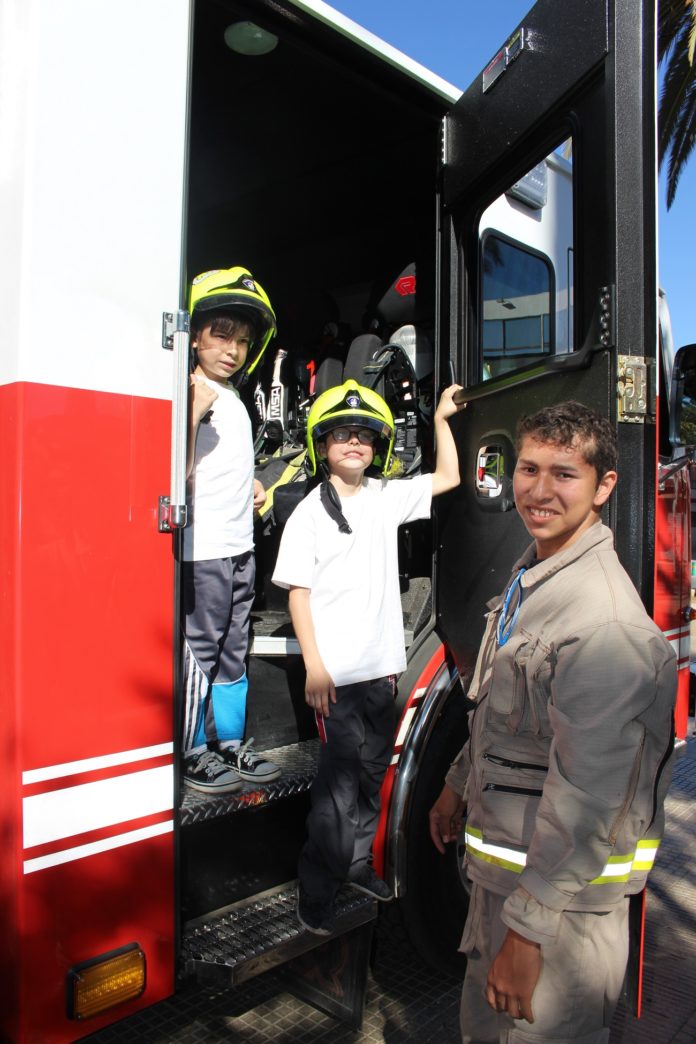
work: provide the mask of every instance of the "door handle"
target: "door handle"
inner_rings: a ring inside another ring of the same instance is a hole
[[[478,496],[485,498],[497,498],[503,493],[504,458],[502,450],[499,446],[491,445],[484,445],[479,448],[477,459],[476,488]]]
[[[505,436],[499,434],[500,442],[480,443],[476,458],[475,491],[479,506],[485,511],[504,512],[514,508],[514,501],[510,469],[514,459],[512,445]]]

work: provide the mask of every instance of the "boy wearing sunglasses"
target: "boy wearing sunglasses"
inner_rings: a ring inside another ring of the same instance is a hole
[[[676,668],[675,652],[646,612],[614,550],[612,533],[599,518],[617,482],[615,430],[607,420],[578,402],[562,402],[520,421],[513,486],[517,511],[534,542],[516,564],[505,592],[489,604],[487,626],[468,694],[476,706],[470,717],[470,741],[453,764],[430,816],[430,835],[439,852],[458,837],[465,812],[466,870],[473,886],[461,948],[468,958],[460,1012],[463,1042],[569,1042],[606,1044],[628,961],[628,898],[641,892],[662,836],[664,800],[671,776]]]
[[[306,667],[306,702],[314,709],[322,742],[305,843],[299,860],[298,919],[309,931],[326,936],[334,930],[334,899],[344,881],[383,902],[393,898],[389,886],[377,876],[368,861],[379,814],[379,792],[393,749],[395,722],[395,678],[406,666],[398,572],[397,531],[401,524],[430,515],[432,497],[452,489],[460,483],[457,451],[448,421],[457,411],[454,385],[444,391],[435,414],[436,471],[403,481],[386,481],[392,467],[395,422],[385,401],[374,391],[349,381],[318,396],[309,413],[307,429],[307,468],[311,476],[320,472],[324,480],[299,504],[288,521],[282,537],[273,582],[289,589],[290,614]]]

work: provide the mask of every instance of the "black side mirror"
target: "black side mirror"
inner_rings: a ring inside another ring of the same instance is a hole
[[[674,451],[683,451],[688,447],[696,447],[696,344],[690,344],[679,349],[675,355],[670,390],[670,441]]]

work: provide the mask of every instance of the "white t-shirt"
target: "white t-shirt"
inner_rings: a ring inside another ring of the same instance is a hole
[[[310,606],[319,655],[336,686],[398,674],[406,667],[406,661],[398,573],[397,529],[405,522],[430,516],[433,478],[428,474],[408,480],[365,479],[358,494],[342,499],[342,511],[353,533],[343,534],[321,503],[317,487],[296,507],[283,532],[272,582],[282,587],[298,586],[310,589]]]
[[[184,559],[188,561],[224,558],[239,555],[253,548],[253,493],[254,459],[251,423],[247,412],[236,390],[205,379],[218,394],[210,418],[199,425],[196,442],[194,467],[188,483],[187,498],[189,524],[184,531]]]

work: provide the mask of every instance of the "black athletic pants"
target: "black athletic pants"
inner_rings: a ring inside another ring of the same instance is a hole
[[[331,704],[329,717],[316,716],[322,743],[317,774],[311,790],[312,808],[307,820],[307,840],[300,856],[298,871],[303,888],[311,898],[326,901],[332,900],[341,884],[354,871],[368,860],[379,816],[381,787],[393,750],[396,719],[395,704],[395,679],[391,677],[336,687],[336,704]]]

